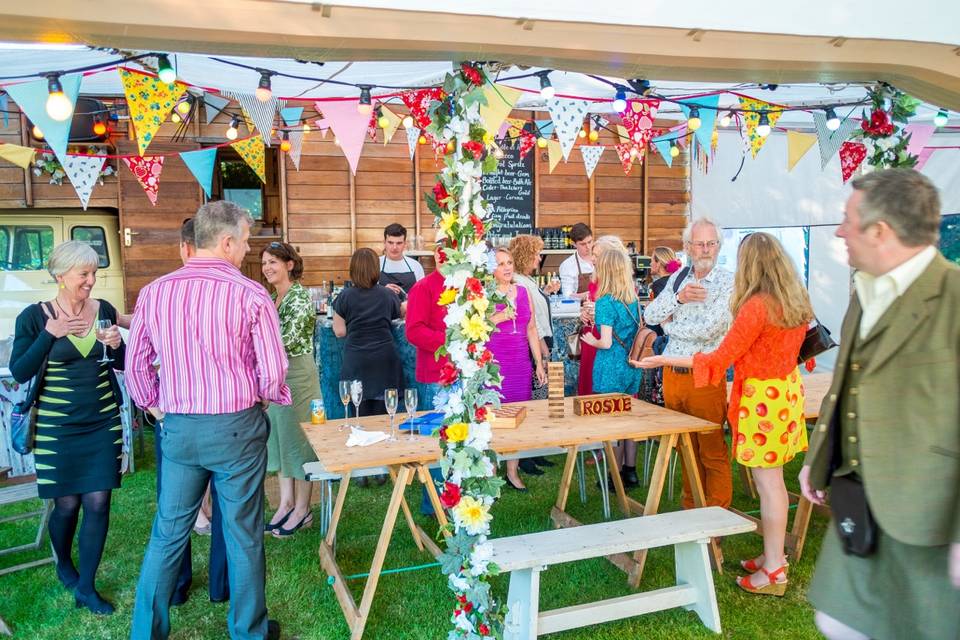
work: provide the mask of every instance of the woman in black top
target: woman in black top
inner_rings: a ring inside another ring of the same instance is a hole
[[[394,343],[391,321],[405,316],[406,303],[401,303],[394,293],[378,283],[380,275],[378,256],[371,248],[360,248],[352,255],[350,265],[350,277],[354,286],[343,290],[334,303],[333,330],[338,337],[346,337],[340,379],[361,381],[363,386],[363,400],[359,407],[359,416],[385,414],[384,389],[396,388],[403,397],[403,369]]]
[[[84,606],[98,614],[111,614],[114,607],[97,593],[94,583],[108,529],[111,491],[120,487],[122,430],[120,412],[122,396],[114,371],[124,369],[124,346],[116,326],[117,311],[108,301],[90,298],[99,262],[98,254],[87,244],[71,240],[56,247],[49,257],[48,270],[58,284],[58,294],[52,301],[28,307],[18,316],[10,366],[14,378],[22,384],[37,374],[42,376],[37,404],[38,414],[34,452],[39,497],[53,499],[55,505],[48,526],[57,561],[56,574],[65,587],[75,591],[76,607]],[[72,562],[71,551],[81,506],[84,514],[79,534],[79,573]],[[97,321],[108,321],[109,329],[98,334]]]

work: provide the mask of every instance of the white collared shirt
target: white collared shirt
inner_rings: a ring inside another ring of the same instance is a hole
[[[886,273],[876,277],[859,270],[853,277],[855,289],[862,309],[859,331],[860,338],[864,339],[895,300],[899,297],[915,282],[936,256],[938,250],[932,246],[928,246],[913,257]]]

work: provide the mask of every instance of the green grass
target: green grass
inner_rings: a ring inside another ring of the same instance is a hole
[[[148,434],[145,455],[138,459],[138,473],[124,478],[123,487],[114,494],[110,530],[104,558],[98,576],[98,590],[117,605],[117,614],[103,619],[73,608],[72,596],[58,584],[51,564],[0,577],[0,613],[19,638],[64,640],[128,638],[135,587],[154,512],[155,471],[152,456],[152,442]],[[819,639],[805,595],[826,522],[814,515],[802,561],[791,566],[790,589],[784,599],[744,594],[732,581],[741,572],[737,561],[760,552],[760,537],[750,534],[726,538],[723,545],[726,560],[724,575],[714,575],[725,639]],[[317,558],[318,530],[316,526],[287,540],[266,539],[267,573],[266,593],[270,616],[282,622],[284,638],[307,640],[348,638],[349,631]],[[382,576],[364,637],[371,639],[445,639],[452,597],[438,568],[431,568]],[[629,594],[624,574],[603,559],[553,566],[542,575],[541,608],[547,609]],[[367,572],[390,492],[389,486],[351,489],[339,531],[338,559],[346,575]],[[643,638],[649,640],[715,638],[690,611],[674,610],[552,635],[556,640]],[[531,492],[522,495],[509,489],[494,508],[493,533],[495,537],[549,529],[549,510],[555,500],[560,471],[559,464],[542,477],[524,477]],[[194,536],[194,585],[189,603],[172,610],[173,639],[228,638],[226,623],[227,604],[210,604],[205,591],[209,538]],[[424,564],[433,560],[416,549],[401,515],[385,565],[388,569]],[[673,550],[665,548],[650,552],[641,588],[650,590],[673,584]],[[588,482],[588,503],[581,505],[575,485],[567,505],[571,514],[583,522],[601,521],[600,493],[593,479]],[[0,538],[5,546],[29,542],[33,534],[29,522],[0,524]],[[46,555],[47,550],[0,557],[0,568]],[[746,511],[758,508],[736,481],[735,507]],[[679,472],[673,501],[664,496],[661,511],[676,510],[680,491]],[[788,486],[795,491],[799,460],[787,467]],[[506,597],[507,575],[494,579],[495,594]],[[408,489],[407,498],[416,511],[421,496],[417,485]],[[364,580],[350,581],[358,601]],[[642,487],[631,494],[642,502],[645,491]],[[417,516],[428,531],[428,519]],[[16,512],[7,507],[0,516]]]

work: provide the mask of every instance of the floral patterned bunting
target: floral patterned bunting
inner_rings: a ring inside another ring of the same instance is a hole
[[[527,130],[521,130],[520,134],[519,149],[519,159],[524,159],[528,152],[536,146],[537,137]]]
[[[436,87],[431,88],[406,91],[399,95],[404,104],[409,110],[414,120],[415,126],[420,129],[425,129],[430,123],[430,118],[428,112],[431,102],[442,100],[446,95],[442,88]]]
[[[157,131],[169,115],[187,89],[187,85],[177,82],[170,84],[164,83],[155,76],[120,68],[119,71],[131,120],[137,136],[139,155],[142,156],[152,141]]]
[[[266,183],[265,168],[265,152],[264,143],[262,137],[258,135],[247,139],[234,142],[230,146],[236,150],[247,164],[251,167],[263,183]]]
[[[764,101],[743,97],[738,98],[742,109],[753,110],[741,114],[746,132],[746,137],[749,143],[751,154],[755,159],[767,138],[759,135],[756,130],[759,125],[760,110],[765,110],[770,127],[774,127],[782,112],[778,110],[776,106]]]
[[[629,141],[635,143],[641,148],[645,148],[653,136],[653,122],[658,110],[660,101],[655,99],[644,99],[640,100],[629,100],[627,109],[620,115]]]
[[[146,194],[152,205],[156,205],[158,194],[160,176],[163,168],[164,156],[151,156],[147,157],[126,157],[120,158],[123,162],[134,175]]]
[[[867,149],[865,145],[861,143],[845,142],[841,145],[839,153],[841,161],[842,178],[844,183],[848,181],[866,157],[867,153]]]

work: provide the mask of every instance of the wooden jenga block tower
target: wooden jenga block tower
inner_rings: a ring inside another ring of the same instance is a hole
[[[549,416],[552,418],[564,418],[564,364],[561,362],[548,362],[548,402]]]

